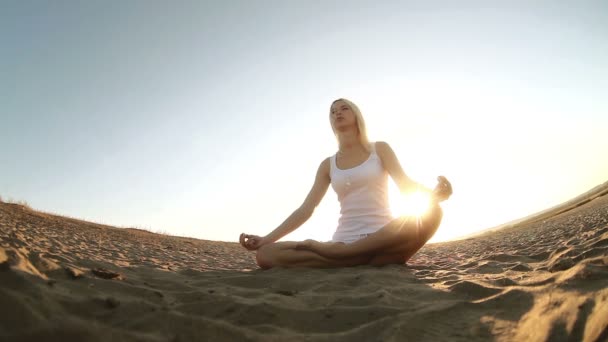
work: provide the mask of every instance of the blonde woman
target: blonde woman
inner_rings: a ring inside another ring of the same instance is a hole
[[[432,191],[412,180],[405,174],[394,152],[386,142],[369,143],[363,117],[357,106],[349,100],[339,98],[330,105],[330,122],[340,147],[336,154],[322,161],[319,166],[313,186],[303,203],[280,225],[264,237],[244,233],[240,235],[240,244],[248,250],[255,250],[258,265],[265,269],[275,267],[342,267],[368,264],[372,265],[403,264],[433,236],[442,219],[442,211],[438,203],[448,198],[452,193],[452,186],[445,177],[438,177],[438,184]],[[336,192],[342,209],[339,223],[331,242],[321,242],[310,240],[299,242],[275,242],[299,227],[313,214],[314,210],[321,201],[330,185]],[[430,193],[430,209],[422,216],[412,216],[392,217],[388,200],[388,175],[395,181],[402,193],[425,191]]]

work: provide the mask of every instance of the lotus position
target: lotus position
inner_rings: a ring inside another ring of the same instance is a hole
[[[242,233],[239,241],[245,249],[256,251],[257,264],[264,269],[275,267],[310,267],[321,268],[372,265],[403,264],[434,235],[442,219],[442,211],[438,203],[447,199],[452,193],[451,183],[444,177],[440,176],[436,188],[431,190],[409,178],[403,170],[394,152],[386,142],[368,142],[365,123],[361,113],[355,104],[345,99],[338,99],[331,104],[329,117],[332,129],[338,141],[339,148],[336,154],[323,160],[318,168],[313,186],[303,203],[280,225],[264,237]],[[338,226],[330,242],[308,240],[301,242],[275,242],[299,227],[310,217],[324,196],[330,184],[337,194],[341,209]],[[388,175],[397,184],[402,194],[412,193],[418,191],[430,193],[429,208],[423,215],[393,218],[388,199]]]

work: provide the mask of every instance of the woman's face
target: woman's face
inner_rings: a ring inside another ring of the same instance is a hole
[[[355,115],[348,104],[343,101],[339,100],[332,104],[330,111],[330,121],[334,131],[342,131],[351,126],[356,126],[356,119]]]

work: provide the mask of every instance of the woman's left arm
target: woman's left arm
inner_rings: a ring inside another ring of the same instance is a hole
[[[376,151],[381,160],[384,167],[395,182],[400,190],[401,193],[408,193],[417,191],[421,191],[430,193],[432,191],[421,184],[417,183],[406,175],[396,155],[388,143],[380,141],[376,143]]]
[[[384,167],[395,182],[399,188],[401,193],[405,193],[419,191],[425,192],[431,195],[431,199],[435,202],[443,201],[449,198],[452,193],[452,187],[450,182],[443,176],[439,176],[437,186],[432,190],[419,183],[415,182],[405,174],[392,148],[385,142],[376,142],[376,151],[381,160]]]

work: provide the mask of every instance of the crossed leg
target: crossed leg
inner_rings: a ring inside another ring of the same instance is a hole
[[[396,218],[378,231],[350,244],[328,242],[326,243],[309,240],[302,242],[280,242],[262,246],[257,252],[256,257],[257,262],[260,267],[266,269],[274,267],[305,267],[320,268],[347,267],[367,264],[377,266],[392,264],[403,264],[421,248],[433,235],[441,222],[442,212],[441,208],[435,203],[425,215],[419,217],[413,216],[407,216]]]
[[[347,267],[365,264],[369,261],[370,257],[365,255],[359,256],[355,256],[344,258],[328,258],[312,251],[297,249],[298,242],[287,241],[289,242],[278,242],[262,246],[257,252],[256,257],[257,264],[264,269],[268,269],[274,267],[301,267],[320,268]]]

